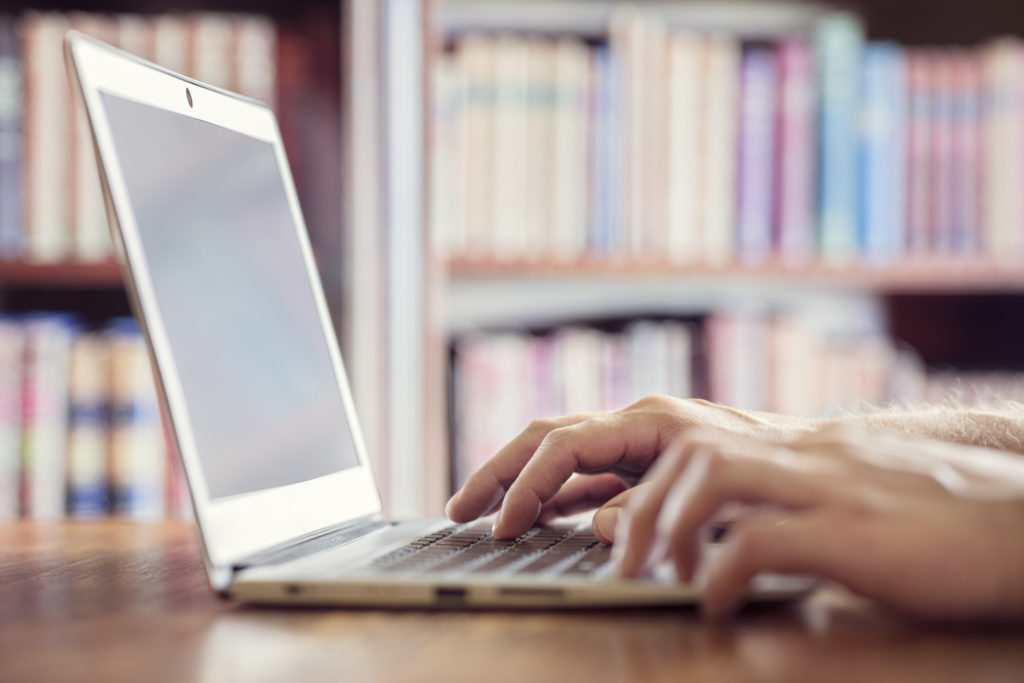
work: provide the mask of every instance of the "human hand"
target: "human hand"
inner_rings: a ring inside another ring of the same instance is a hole
[[[455,522],[466,522],[501,509],[493,529],[497,538],[514,538],[535,523],[605,505],[595,516],[595,530],[606,542],[611,538],[616,511],[634,494],[630,487],[638,481],[661,452],[688,430],[698,429],[708,434],[739,435],[768,442],[779,442],[810,430],[812,422],[800,418],[742,411],[700,400],[650,396],[622,410],[536,420],[477,471],[448,503],[445,513]],[[574,473],[584,474],[570,480]]]
[[[757,573],[812,575],[833,581],[888,606],[916,616],[947,619],[1021,617],[1024,613],[1024,460],[1015,455],[931,441],[908,439],[831,427],[780,446],[732,436],[701,434],[676,443],[661,457],[622,514],[616,533],[616,555],[622,575],[636,576],[665,561],[673,565],[680,580],[695,581],[702,589],[704,610],[714,617],[728,614],[739,605],[747,585]],[[700,534],[723,510],[737,505],[757,507],[751,514],[734,519],[714,554],[705,553]]]

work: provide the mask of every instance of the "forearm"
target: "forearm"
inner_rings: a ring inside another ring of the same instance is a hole
[[[854,426],[870,432],[899,434],[1015,452],[1024,454],[1024,403],[1002,402],[996,405],[973,407],[944,405],[915,408],[883,409],[872,412],[822,420],[820,425],[841,424]]]

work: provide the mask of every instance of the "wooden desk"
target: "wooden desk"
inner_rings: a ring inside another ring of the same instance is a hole
[[[0,682],[31,681],[300,681],[442,681],[446,683],[500,681],[728,681],[1015,681],[1024,680],[1024,627],[948,629],[907,624],[837,592],[823,592],[799,606],[748,613],[729,627],[710,627],[691,610],[642,610],[571,613],[438,613],[421,611],[317,610],[253,608],[219,600],[208,591],[191,528],[181,522],[151,525],[105,522],[0,525]]]

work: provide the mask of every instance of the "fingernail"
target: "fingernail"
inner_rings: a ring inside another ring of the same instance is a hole
[[[599,536],[605,541],[610,542],[614,541],[616,529],[620,512],[620,508],[614,507],[598,510],[593,519],[593,525]]]

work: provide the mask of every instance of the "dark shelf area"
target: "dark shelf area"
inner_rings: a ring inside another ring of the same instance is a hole
[[[999,36],[1011,35],[1024,36],[1024,4],[1017,0],[974,0],[967,2],[956,0],[858,0],[851,6],[865,18],[871,38],[892,40],[911,45],[974,45]]]
[[[273,0],[145,0],[141,2],[130,0],[49,0],[45,2],[35,2],[31,0],[15,0],[5,4],[1,12],[14,13],[27,10],[51,11],[72,11],[144,13],[221,11],[230,12],[260,12],[282,19],[297,19],[305,16],[312,11],[319,12],[328,11],[337,15],[341,4],[335,0],[293,0],[284,3]]]
[[[946,367],[967,370],[1024,370],[1024,294],[986,294],[973,296],[957,295],[903,295],[886,297],[886,304],[892,337],[907,343],[919,352],[927,365],[938,368]]]

